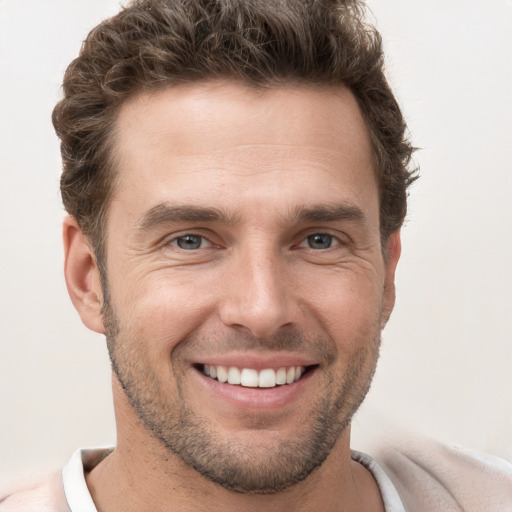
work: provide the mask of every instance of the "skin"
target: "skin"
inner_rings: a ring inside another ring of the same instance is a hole
[[[99,512],[119,510],[197,510],[207,503],[210,510],[313,510],[376,511],[384,509],[376,483],[364,468],[350,459],[350,420],[369,387],[378,356],[380,334],[394,305],[394,274],[400,253],[399,233],[393,233],[387,241],[384,259],[379,230],[379,201],[369,135],[353,95],[348,90],[296,87],[256,91],[238,83],[210,82],[141,94],[124,103],[118,118],[116,148],[119,179],[109,210],[106,267],[110,302],[105,306],[94,253],[71,216],[65,221],[66,279],[70,295],[86,326],[108,336],[110,353],[117,370],[112,379],[119,442],[114,452],[85,477]],[[226,364],[262,368],[299,363],[311,369],[297,384],[256,391],[217,383],[197,370],[199,363]],[[241,478],[232,488],[195,470],[197,452],[216,459],[222,469],[230,464]],[[314,457],[311,432],[317,424],[323,425],[324,455],[313,468],[304,463],[305,474],[292,480],[293,468]],[[201,244],[192,250],[182,247],[186,234]],[[192,455],[192,434],[204,444]],[[314,234],[322,234],[327,244],[315,245]],[[262,480],[262,468],[269,468],[272,479]],[[185,418],[193,427],[177,428]],[[168,445],[182,438],[181,448]],[[325,410],[328,420],[318,423]]]

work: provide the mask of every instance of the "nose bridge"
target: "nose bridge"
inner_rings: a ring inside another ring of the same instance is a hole
[[[236,256],[232,262],[233,266],[225,299],[222,309],[222,319],[226,325],[246,330],[256,337],[269,337],[282,327],[293,322],[296,309],[290,287],[285,278],[286,272],[282,254],[268,242],[250,244],[238,250]]]

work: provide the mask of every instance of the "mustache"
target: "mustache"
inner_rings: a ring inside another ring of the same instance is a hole
[[[267,353],[274,352],[292,351],[313,356],[313,358],[326,364],[332,363],[336,360],[338,352],[335,343],[323,337],[309,337],[298,331],[278,333],[267,338],[259,338],[243,332],[232,332],[224,336],[220,335],[192,334],[181,343],[183,349],[192,354],[203,351],[207,348],[214,348],[216,353],[220,354],[239,351],[263,352]]]

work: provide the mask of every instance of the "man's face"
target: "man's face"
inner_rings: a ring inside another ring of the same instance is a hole
[[[369,388],[378,355],[380,331],[392,307],[395,257],[384,262],[379,231],[379,205],[370,140],[355,99],[349,92],[323,88],[289,87],[262,92],[231,83],[208,83],[140,95],[123,105],[118,122],[116,156],[121,175],[109,211],[106,271],[110,301],[104,309],[106,331],[116,374],[146,434],[158,438],[164,446],[206,477],[226,487],[244,491],[273,492],[302,480],[324,461],[338,440],[346,434],[349,421]]]

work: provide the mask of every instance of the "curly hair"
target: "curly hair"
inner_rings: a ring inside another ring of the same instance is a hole
[[[278,87],[284,84],[306,84],[348,87],[357,100],[369,131],[375,155],[380,204],[380,230],[383,241],[403,223],[407,207],[407,187],[417,178],[417,171],[409,168],[414,147],[409,143],[405,121],[385,77],[381,36],[375,28],[366,22],[364,5],[359,0],[135,0],[113,17],[104,21],[91,31],[84,42],[79,55],[68,67],[63,80],[64,97],[53,110],[53,124],[60,139],[63,164],[61,191],[64,205],[90,240],[100,264],[104,256],[105,232],[109,201],[115,187],[116,175],[113,140],[119,108],[127,98],[142,91],[220,78],[233,78],[257,87]]]

